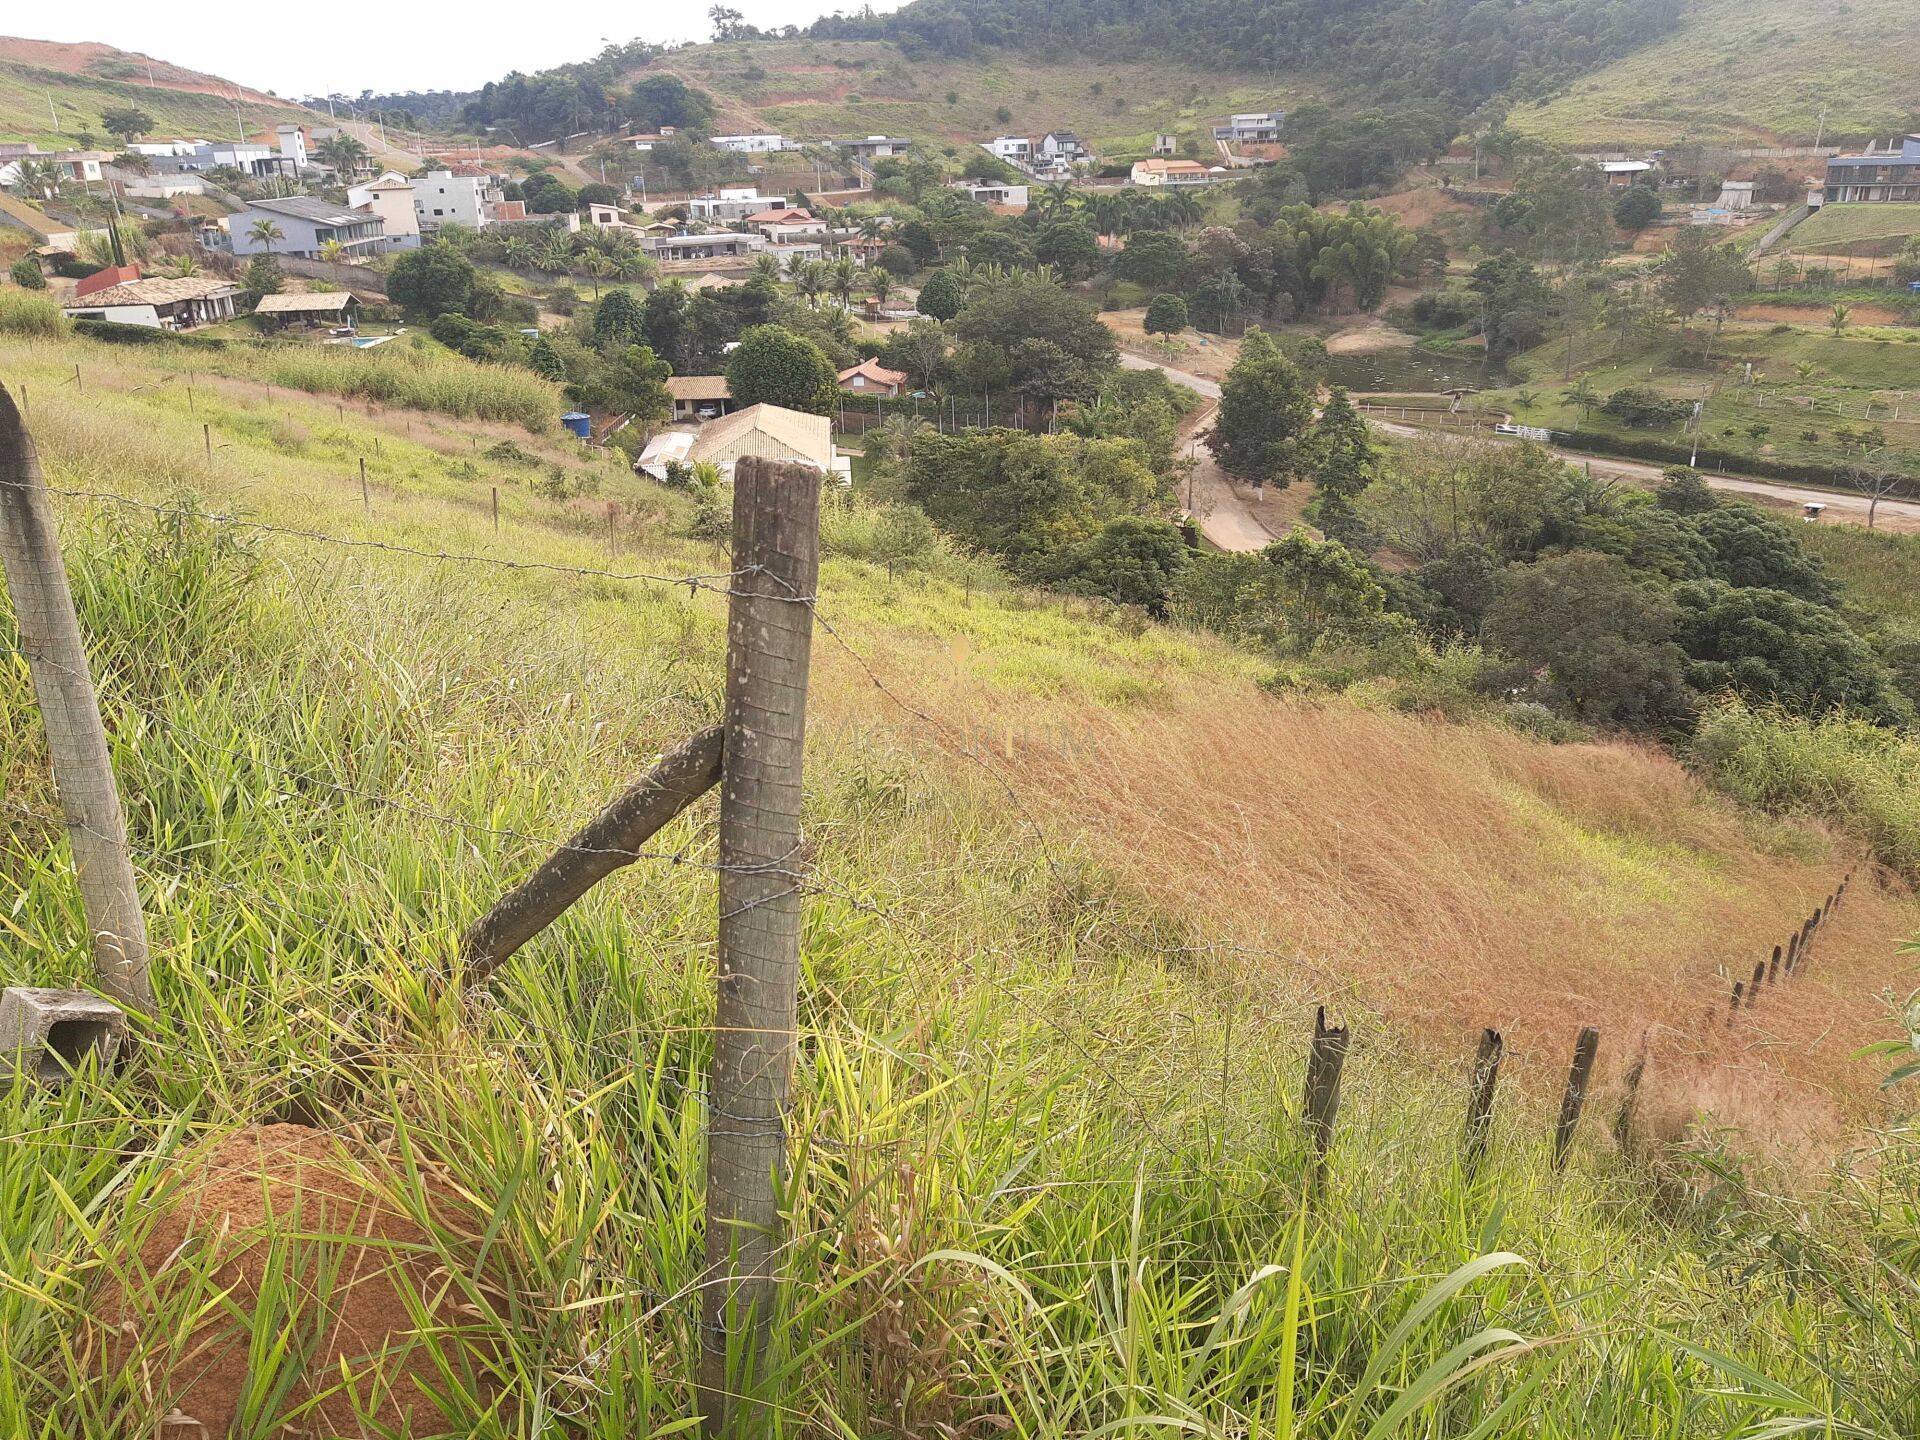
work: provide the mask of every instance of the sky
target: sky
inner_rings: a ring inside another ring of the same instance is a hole
[[[464,0],[431,4],[418,0],[364,7],[222,3],[208,6],[169,6],[149,0],[95,0],[71,10],[40,5],[3,25],[29,38],[67,42],[94,41],[145,54],[283,96],[475,88],[514,69],[528,72],[590,57],[608,43],[639,38],[655,42],[704,40],[710,37],[706,0],[635,4],[630,0],[574,0],[550,11],[518,0]],[[728,0],[750,23],[764,27],[809,23],[823,13],[856,8],[857,0]],[[897,0],[874,0],[877,11],[896,8]]]

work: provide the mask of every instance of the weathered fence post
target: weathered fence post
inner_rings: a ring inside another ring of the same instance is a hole
[[[493,533],[497,536],[499,532],[499,489],[497,485],[491,487],[491,509]]]
[[[203,438],[207,461],[210,466],[213,460],[213,448],[211,439],[210,424],[203,422]]]
[[[1782,946],[1774,945],[1771,956],[1767,966],[1767,982],[1777,984],[1782,960]]]
[[[775,1265],[782,1246],[779,1201],[787,1163],[786,1113],[794,1053],[803,859],[800,821],[805,712],[819,552],[820,471],[804,465],[747,457],[735,465],[733,519],[735,573],[729,607],[725,725],[719,844],[719,932],[714,1050],[709,1091],[709,1148],[699,1387],[703,1426],[708,1436],[738,1435],[758,1427],[756,1390],[764,1365],[775,1301]]]
[[[1745,1005],[1749,1009],[1753,1008],[1757,1000],[1761,986],[1765,978],[1765,962],[1756,962],[1748,987]]]
[[[366,513],[371,514],[370,491],[368,481],[366,464],[364,457],[359,457],[359,476],[363,502],[363,509]]]
[[[1623,1153],[1629,1153],[1640,1091],[1648,1061],[1646,1041],[1644,1036],[1641,1051],[1624,1077],[1624,1094],[1614,1120],[1614,1132],[1617,1144]]]
[[[1325,1006],[1316,1009],[1314,1034],[1310,1050],[1303,1102],[1304,1117],[1314,1149],[1313,1188],[1317,1191],[1323,1188],[1327,1156],[1332,1140],[1340,1099],[1341,1074],[1349,1038],[1347,1026],[1327,1027]]]
[[[1599,1031],[1588,1025],[1579,1032],[1555,1133],[1554,1150],[1555,1169],[1563,1168],[1585,1101],[1599,1042]]]
[[[1726,1016],[1726,1024],[1731,1026],[1734,1017],[1741,1007],[1745,986],[1743,981],[1735,981],[1730,996],[1729,1006]]]
[[[1800,936],[1797,932],[1789,938],[1785,962],[1786,971],[1790,975],[1796,971],[1798,963],[1800,944]]]
[[[36,450],[5,387],[0,385],[0,554],[47,739],[53,776],[65,820],[101,988],[116,1001],[148,1014],[154,1009],[147,936],[104,728]]]
[[[1504,1051],[1503,1037],[1498,1030],[1487,1028],[1482,1031],[1471,1080],[1464,1146],[1465,1169],[1470,1176],[1475,1172],[1482,1160],[1490,1138],[1497,1079]]]

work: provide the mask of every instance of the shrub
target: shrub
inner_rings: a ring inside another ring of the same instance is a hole
[[[50,298],[43,294],[21,290],[0,291],[0,333],[34,336],[45,338],[59,338],[69,333],[70,325],[61,308]]]
[[[45,290],[46,281],[39,264],[32,256],[24,256],[12,265],[9,272],[11,278],[15,284],[23,288],[33,290]]]
[[[1667,397],[1648,387],[1632,386],[1614,391],[1601,406],[1602,411],[1633,427],[1650,428],[1673,423],[1686,417],[1692,408],[1687,401]]]

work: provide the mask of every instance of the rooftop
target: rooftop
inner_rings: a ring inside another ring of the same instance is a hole
[[[672,398],[678,401],[724,400],[732,398],[727,379],[724,375],[670,376],[665,383]]]
[[[88,309],[118,306],[157,305],[237,293],[238,287],[223,279],[204,277],[153,277],[122,283],[86,296],[67,308]]]
[[[772,441],[778,447],[825,470],[830,467],[833,453],[829,418],[763,403],[751,406],[706,425],[688,455],[691,460],[711,459],[730,460],[754,452],[747,447],[756,433]]]
[[[876,359],[870,357],[853,366],[839,372],[838,378],[841,385],[845,386],[858,375],[879,385],[894,386],[904,385],[908,378],[907,373],[882,367]]]
[[[374,217],[309,197],[296,196],[285,198],[249,201],[247,208],[326,225],[349,225],[369,223]]]
[[[267,314],[330,313],[343,310],[354,298],[349,292],[278,293],[263,296],[256,307],[256,313]]]

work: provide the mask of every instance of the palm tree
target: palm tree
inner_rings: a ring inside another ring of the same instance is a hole
[[[894,414],[887,418],[882,427],[887,448],[891,455],[902,460],[910,458],[915,443],[932,429],[928,422],[915,416],[906,414]]]
[[[886,269],[874,266],[868,270],[868,290],[878,300],[884,303],[893,289],[893,279]]]
[[[755,280],[778,284],[782,277],[782,269],[779,257],[764,252],[755,256],[750,266],[750,277]]]
[[[869,215],[859,219],[858,230],[863,239],[872,242],[879,241],[887,231],[886,221],[881,216]]]
[[[624,282],[640,281],[653,274],[657,268],[653,259],[633,246],[627,246],[611,257],[615,277]]]
[[[831,263],[829,281],[832,291],[839,299],[843,308],[850,307],[852,294],[861,284],[861,268],[851,256],[842,256]]]
[[[192,254],[181,254],[167,261],[166,270],[169,275],[176,278],[190,278],[200,273],[200,268]]]
[[[1829,317],[1829,327],[1836,335],[1842,332],[1850,322],[1851,312],[1851,307],[1844,303],[1835,303],[1832,307]]]
[[[792,272],[792,281],[797,292],[806,299],[810,308],[817,308],[820,295],[829,288],[830,280],[828,268],[823,261],[807,260],[795,265]]]
[[[535,262],[541,270],[553,274],[565,274],[572,270],[574,259],[572,247],[567,237],[557,232],[551,232],[535,256]]]
[[[600,282],[614,273],[616,266],[604,253],[598,250],[589,250],[578,262],[578,269],[589,278],[593,286],[594,298],[598,300],[600,292]]]
[[[1598,403],[1599,395],[1590,376],[1582,374],[1569,390],[1565,392],[1564,399],[1569,403],[1578,405],[1581,409],[1583,425],[1593,405]]]
[[[529,268],[533,260],[533,247],[525,236],[517,234],[508,236],[502,243],[502,258],[510,268],[523,270]]]
[[[285,234],[272,219],[264,217],[253,222],[248,231],[249,237],[253,242],[262,246],[267,253],[271,254],[275,243],[286,239]]]
[[[1056,220],[1074,208],[1076,201],[1075,193],[1070,185],[1060,180],[1045,186],[1034,204],[1043,220]]]
[[[340,174],[345,175],[353,173],[369,153],[367,147],[354,137],[341,133],[330,137],[315,147],[316,155]]]

